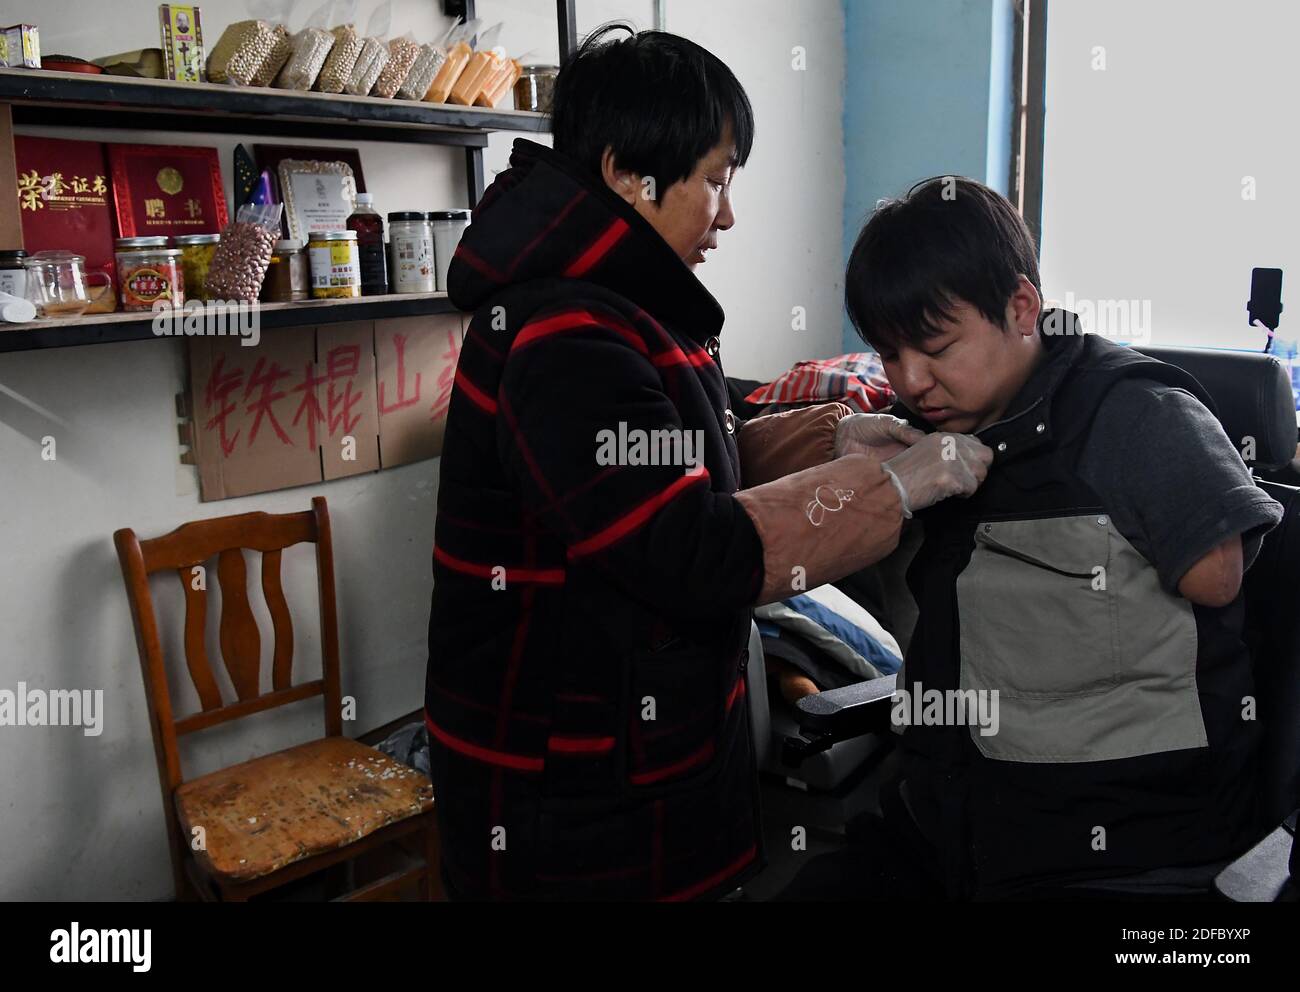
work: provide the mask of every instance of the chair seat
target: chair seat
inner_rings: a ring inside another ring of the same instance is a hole
[[[395,822],[427,812],[434,806],[432,785],[426,776],[370,747],[344,737],[329,737],[240,763],[181,784],[173,795],[185,841],[192,847],[195,827],[203,828],[206,849],[193,852],[201,865],[212,874],[236,882],[264,876],[295,862],[345,846]]]

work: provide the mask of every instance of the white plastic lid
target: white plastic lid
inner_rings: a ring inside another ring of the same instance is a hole
[[[357,193],[355,199],[356,205],[373,205],[373,194],[365,193]]]

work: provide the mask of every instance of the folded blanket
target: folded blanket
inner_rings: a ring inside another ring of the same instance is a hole
[[[858,680],[869,680],[883,674],[895,674],[901,666],[901,651],[897,642],[871,614],[834,586],[824,585],[805,593],[753,610],[761,631],[769,623],[795,634],[819,650]],[[810,671],[808,675],[825,689],[825,679]]]
[[[873,352],[847,354],[828,359],[802,361],[772,382],[758,388],[744,398],[747,402],[764,406],[773,405],[782,408],[800,404],[841,401],[857,412],[876,412],[894,403],[895,396],[888,384],[879,356]]]

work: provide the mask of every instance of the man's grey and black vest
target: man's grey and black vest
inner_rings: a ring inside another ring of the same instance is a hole
[[[987,481],[971,499],[949,499],[921,513],[925,539],[907,574],[920,614],[897,686],[910,692],[969,690],[998,693],[996,734],[983,734],[977,725],[908,725],[903,733],[905,796],[920,826],[941,850],[951,896],[1013,897],[1033,887],[1130,874],[1164,866],[1201,864],[1231,857],[1252,840],[1255,724],[1243,719],[1243,699],[1253,692],[1247,651],[1241,639],[1242,596],[1224,608],[1203,608],[1162,589],[1154,569],[1115,527],[1104,500],[1076,472],[1094,418],[1111,387],[1124,378],[1142,378],[1186,389],[1213,410],[1212,402],[1195,379],[1175,367],[1077,330],[1073,315],[1051,310],[1044,317],[1045,362],[1002,420],[979,433],[996,454]]]

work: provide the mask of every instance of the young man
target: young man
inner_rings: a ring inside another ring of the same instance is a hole
[[[1281,508],[1256,486],[1192,376],[1078,328],[1072,314],[1042,310],[1036,252],[1021,218],[1004,198],[974,181],[949,178],[927,181],[877,209],[854,246],[846,276],[846,303],[859,334],[880,353],[903,416],[920,429],[972,433],[996,452],[986,484],[969,499],[947,501],[921,513],[925,539],[907,574],[920,614],[897,688],[911,695],[894,711],[903,749],[903,773],[884,799],[885,818],[868,824],[878,856],[854,867],[859,897],[1011,898],[1107,891],[1100,879],[1158,880],[1167,866],[1197,866],[1233,857],[1253,841],[1253,724],[1242,712],[1253,686],[1242,629],[1241,579]],[[977,726],[972,705],[961,719],[955,689],[999,712],[993,726]],[[789,893],[807,895],[825,864]],[[943,699],[945,707],[922,710],[916,699]],[[1210,881],[1181,877],[1190,890]]]

